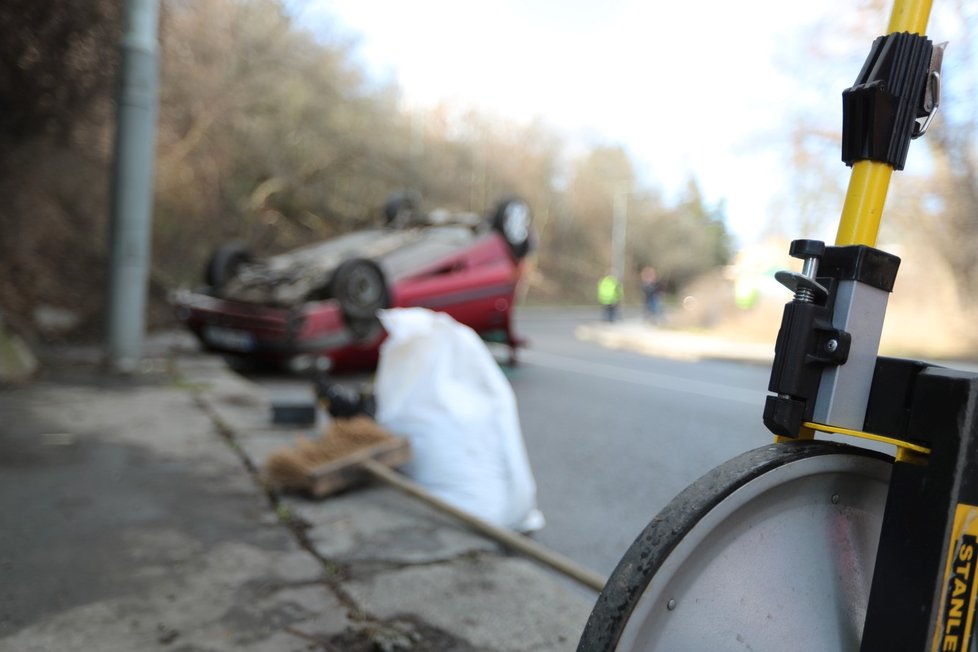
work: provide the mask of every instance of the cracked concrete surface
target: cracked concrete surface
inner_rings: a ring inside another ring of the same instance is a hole
[[[227,370],[219,359],[179,350],[134,379],[105,378],[90,364],[64,361],[29,385],[0,389],[0,578],[0,652],[173,650],[181,652],[344,650],[573,651],[594,599],[551,571],[502,551],[496,544],[396,490],[371,485],[320,501],[285,496],[277,506],[252,473],[271,450],[290,443],[298,432],[271,426],[270,407],[256,387]],[[279,506],[305,527],[289,528],[278,519]]]

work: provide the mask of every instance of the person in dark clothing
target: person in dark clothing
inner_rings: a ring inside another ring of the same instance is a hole
[[[662,284],[654,267],[648,266],[641,271],[641,282],[644,299],[645,316],[648,321],[654,324],[660,323],[662,310],[661,299],[663,291]]]

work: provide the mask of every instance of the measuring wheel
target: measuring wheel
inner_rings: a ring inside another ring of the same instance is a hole
[[[858,650],[872,578],[892,459],[880,453],[831,442],[802,441],[770,445],[750,451],[714,469],[677,496],[643,531],[622,558],[595,605],[579,645],[578,652],[658,650],[663,652],[745,650],[757,652],[827,652]]]

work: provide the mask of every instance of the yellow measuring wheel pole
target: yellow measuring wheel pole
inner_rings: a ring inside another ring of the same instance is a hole
[[[836,239],[836,245],[862,245],[875,246],[893,167],[886,163],[864,160],[854,162]],[[908,32],[924,36],[932,4],[931,0],[896,0],[890,18],[888,33]]]

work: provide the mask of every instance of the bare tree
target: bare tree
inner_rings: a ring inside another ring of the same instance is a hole
[[[157,145],[150,324],[169,317],[165,291],[177,284],[196,284],[211,251],[228,239],[246,240],[262,254],[365,226],[376,219],[389,193],[408,188],[421,190],[425,204],[487,213],[505,195],[518,194],[531,203],[540,236],[530,297],[545,301],[591,300],[594,282],[609,264],[613,198],[623,182],[629,185],[628,215],[637,235],[645,225],[661,221],[650,244],[628,248],[628,270],[654,254],[681,279],[723,259],[717,245],[725,236],[720,214],[693,192],[676,207],[665,207],[654,193],[637,186],[632,162],[621,147],[598,145],[567,166],[564,140],[539,120],[523,124],[470,110],[404,111],[397,87],[370,83],[351,55],[350,44],[317,38],[294,23],[281,0],[161,0],[161,89]],[[93,336],[101,325],[105,234],[113,112],[112,89],[118,45],[120,0],[69,0],[55,4],[12,0],[0,6],[0,26],[9,37],[0,44],[0,185],[7,203],[0,232],[0,307],[30,322],[44,305],[71,311]],[[669,250],[684,251],[683,264],[664,261]]]
[[[931,240],[944,257],[959,285],[959,295],[970,298],[978,288],[978,258],[974,255],[978,246],[978,126],[978,78],[975,36],[978,32],[978,9],[971,3],[958,1],[951,4],[954,11],[944,18],[950,29],[955,29],[958,37],[951,42],[945,60],[942,107],[931,129],[925,137],[934,161],[934,174],[921,211],[914,222],[924,236]]]

